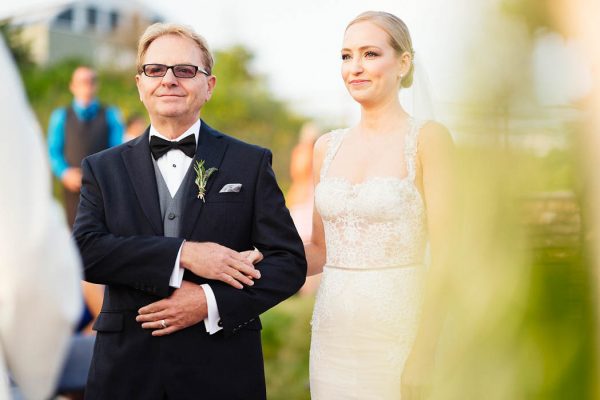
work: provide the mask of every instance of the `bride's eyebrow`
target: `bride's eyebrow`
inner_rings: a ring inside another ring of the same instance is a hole
[[[362,46],[357,50],[362,51],[369,49],[373,49],[381,51],[381,48],[377,47],[379,46],[372,45],[364,45],[366,46]],[[352,50],[348,48],[343,48],[342,47],[341,52],[349,52]]]

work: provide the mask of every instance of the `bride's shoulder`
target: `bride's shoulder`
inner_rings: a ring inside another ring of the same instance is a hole
[[[315,173],[315,182],[319,181],[318,180],[318,175],[320,172],[323,162],[332,143],[340,137],[347,129],[337,129],[324,134],[317,139],[314,145],[313,154],[313,169]]]
[[[427,121],[421,125],[418,137],[417,144],[418,152],[422,158],[434,158],[444,153],[450,153],[453,151],[454,145],[452,137],[448,129],[441,123],[434,121]]]
[[[431,147],[444,146],[453,146],[453,139],[448,129],[442,124],[432,120],[421,123],[418,138],[418,148],[421,150]]]
[[[346,129],[337,129],[328,132],[320,136],[316,141],[314,145],[314,156],[317,157],[323,158],[327,151],[329,145],[341,135],[348,130]]]

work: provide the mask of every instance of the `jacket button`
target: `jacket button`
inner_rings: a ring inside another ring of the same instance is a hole
[[[171,220],[175,219],[176,215],[173,213],[169,213],[168,215],[168,219]]]
[[[217,324],[219,327],[223,327],[222,319],[221,321],[220,319],[217,323]]]

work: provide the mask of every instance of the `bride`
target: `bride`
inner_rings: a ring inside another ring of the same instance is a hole
[[[323,273],[313,315],[310,357],[310,385],[312,399],[394,399],[419,397],[419,378],[430,366],[431,351],[436,323],[420,317],[429,305],[423,304],[425,275],[423,263],[426,241],[430,242],[432,253],[431,272],[443,261],[444,231],[447,222],[452,142],[448,131],[438,123],[414,119],[401,107],[398,90],[412,86],[414,70],[412,42],[406,25],[394,15],[383,12],[364,12],[348,24],[343,40],[341,73],[349,94],[361,107],[361,120],[356,126],[331,132],[319,138],[314,149],[315,205],[312,240],[306,247],[310,275]]]

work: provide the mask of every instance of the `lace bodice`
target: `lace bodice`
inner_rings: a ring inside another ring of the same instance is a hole
[[[424,204],[421,196],[415,185],[417,142],[417,138],[422,124],[412,120],[405,140],[404,155],[407,165],[407,174],[405,178],[390,177],[372,177],[361,183],[353,184],[343,177],[327,177],[328,169],[349,129],[332,131],[324,160],[320,172],[320,181],[315,190],[315,204],[323,220],[327,252],[326,265],[346,268],[361,269],[381,268],[422,263],[426,240],[426,223]]]

